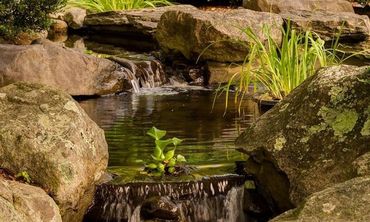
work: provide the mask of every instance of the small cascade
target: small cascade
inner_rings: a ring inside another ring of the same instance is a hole
[[[158,87],[162,85],[167,82],[167,78],[166,78],[164,70],[161,63],[157,60],[141,61],[133,61],[126,59],[118,57],[110,57],[109,59],[121,65],[123,70],[122,70],[126,75],[126,79],[131,83],[133,91],[136,93],[140,92],[140,88],[153,88]]]
[[[85,221],[120,221],[137,222],[150,220],[206,222],[207,221],[211,222],[215,221],[220,222],[239,222],[246,221],[243,210],[244,183],[245,179],[244,176],[236,175],[218,176],[206,177],[200,180],[181,182],[135,182],[122,185],[108,184],[99,185],[95,194],[94,202],[85,217]]]

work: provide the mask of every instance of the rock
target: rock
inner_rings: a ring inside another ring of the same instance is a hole
[[[50,32],[55,33],[53,34],[58,33],[67,33],[68,29],[68,26],[66,22],[61,20],[53,20],[52,25],[50,27]]]
[[[134,10],[114,11],[92,14],[87,15],[85,19],[84,25],[90,30],[98,32],[96,34],[102,33],[119,34],[123,34],[127,37],[139,37],[145,40],[153,40],[153,38],[157,28],[157,25],[163,13],[170,10],[195,10],[196,8],[192,6],[188,5],[175,5],[171,6]]]
[[[45,191],[40,188],[25,184],[14,181],[6,180],[0,176],[0,221],[25,222],[25,221],[40,222],[62,222],[58,207],[51,197],[48,196]]]
[[[284,19],[286,23],[290,23],[293,28],[302,31],[306,31],[310,30],[314,32],[325,41],[336,40],[339,33],[340,33],[340,40],[347,42],[357,42],[364,41],[370,38],[370,21],[367,16],[359,15],[353,13],[343,12],[324,12],[316,11],[318,12],[300,11],[293,11],[289,12],[280,14]]]
[[[158,197],[153,197],[149,198],[143,202],[141,209],[141,215],[143,215],[144,219],[148,220],[149,219],[173,220],[177,220],[181,217],[179,209],[175,203],[170,200],[170,198],[157,196]]]
[[[73,7],[66,10],[63,16],[63,20],[67,23],[70,28],[75,29],[79,29],[83,27],[83,24],[87,13],[85,9],[77,8],[78,7]]]
[[[243,68],[244,67],[240,64],[234,64],[236,63],[231,64],[223,63],[211,62],[207,62],[208,81],[207,82],[212,85],[213,84],[227,83],[236,73],[238,73],[242,72]]]
[[[188,59],[196,61],[200,55],[202,60],[209,60],[221,62],[239,62],[244,60],[249,50],[247,35],[242,32],[242,29],[250,27],[262,41],[266,41],[266,37],[263,33],[262,27],[266,25],[270,27],[270,35],[278,44],[281,40],[282,34],[281,29],[283,22],[279,16],[269,13],[256,12],[245,9],[236,9],[224,12],[196,10],[188,11],[169,11],[163,14],[157,28],[157,39],[162,49],[168,53],[173,52],[179,52]]]
[[[298,0],[300,1],[294,0],[243,0],[243,7],[249,9],[253,10],[266,12],[279,13],[289,11],[303,10],[314,11],[337,12],[350,12],[354,13],[354,10],[352,6],[348,1],[344,0]]]
[[[292,222],[297,221],[361,221],[370,221],[370,176],[365,177],[359,177],[336,185],[319,192],[313,194],[306,199],[298,208],[288,211],[277,217],[271,220],[271,222],[284,222],[288,221]]]
[[[42,31],[40,32],[22,32],[18,34],[12,39],[6,39],[6,43],[8,43],[18,45],[30,45],[34,40],[41,39],[46,39],[48,35],[48,32],[46,31]]]
[[[44,84],[61,89],[74,96],[85,95],[100,95],[116,93],[124,90],[125,84],[125,72],[121,69],[119,65],[106,59],[98,58],[69,49],[48,41],[41,41],[40,44],[35,44],[28,46],[0,45],[0,67],[3,67],[0,71],[0,86],[2,86],[16,82],[21,81]]]
[[[237,139],[236,143],[240,150],[252,156],[247,162],[256,169],[246,167],[268,191],[280,186],[284,188],[288,183],[289,191],[284,191],[295,206],[312,193],[322,190],[331,185],[342,182],[363,174],[353,162],[365,153],[370,152],[370,97],[369,83],[370,75],[370,68],[343,65],[321,69],[317,74],[308,79],[268,112],[263,115]],[[264,165],[270,166],[270,175],[281,175],[274,179],[261,175],[261,170],[265,169]]]
[[[14,172],[26,171],[34,182],[50,192],[60,209],[64,221],[80,221],[92,199],[95,184],[107,167],[108,157],[108,150],[103,131],[96,125],[70,96],[61,91],[37,84],[25,83],[16,83],[0,88],[0,166]]]

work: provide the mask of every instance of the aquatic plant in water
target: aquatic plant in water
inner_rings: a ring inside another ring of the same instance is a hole
[[[267,38],[266,42],[259,39],[252,29],[248,28],[242,30],[250,40],[250,54],[245,58],[242,71],[234,74],[229,80],[227,85],[218,89],[216,94],[226,92],[226,102],[229,95],[228,93],[231,86],[236,86],[235,101],[240,107],[242,102],[246,95],[250,93],[249,87],[252,83],[255,92],[263,90],[268,93],[271,99],[282,99],[307,78],[315,73],[318,68],[341,63],[336,53],[338,42],[338,37],[333,43],[331,48],[325,48],[325,41],[311,31],[301,32],[294,30],[288,25],[286,30],[283,30],[283,36],[282,43],[275,42],[271,36],[268,27],[264,27],[263,33]]]
[[[153,153],[151,156],[152,160],[148,165],[147,163],[145,170],[150,173],[155,173],[164,174],[162,173],[172,174],[176,172],[176,166],[178,163],[182,163],[186,162],[185,157],[179,154],[175,157],[175,153],[176,147],[183,141],[175,137],[168,139],[163,140],[162,138],[166,135],[166,131],[157,129],[156,127],[152,127],[146,134],[150,136],[155,139],[155,145]],[[172,144],[172,148],[168,146]]]
[[[171,2],[167,0],[69,0],[68,3],[70,6],[74,6],[83,8],[90,12],[94,13],[98,12],[113,11],[122,10],[137,9],[160,6],[171,5]]]

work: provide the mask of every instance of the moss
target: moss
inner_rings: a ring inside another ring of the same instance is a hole
[[[281,136],[282,137],[278,137],[275,142],[274,147],[275,149],[279,151],[282,150],[283,147],[286,142],[286,141],[285,137]]]
[[[342,111],[337,110],[326,107],[322,107],[319,112],[318,114],[324,119],[325,123],[331,127],[334,131],[334,135],[337,136],[341,137],[345,134],[351,132],[354,127],[355,126],[358,119],[358,115],[357,112],[351,109],[347,109]]]
[[[368,118],[366,122],[365,122],[363,127],[361,131],[361,135],[364,136],[370,136],[370,119]]]
[[[320,124],[312,126],[308,129],[310,135],[312,135],[316,133],[320,132],[326,129],[327,128],[327,124],[323,123],[320,123]]]
[[[348,88],[342,88],[335,86],[333,87],[332,87],[329,93],[331,99],[331,103],[333,103],[335,105],[341,101],[345,98],[345,95],[344,95],[347,89]]]

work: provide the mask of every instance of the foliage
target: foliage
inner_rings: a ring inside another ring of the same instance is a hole
[[[166,135],[166,131],[157,129],[156,127],[153,127],[146,133],[150,136],[155,139],[155,145],[153,154],[151,156],[153,161],[145,166],[148,172],[156,172],[161,174],[165,173],[172,174],[175,172],[175,167],[177,163],[186,162],[185,157],[179,154],[175,158],[175,153],[176,147],[183,141],[175,137],[169,139],[163,140],[162,138]],[[173,147],[167,147],[172,143]]]
[[[318,36],[310,31],[300,32],[291,29],[289,24],[287,30],[283,30],[283,38],[281,44],[275,42],[271,36],[267,27],[264,28],[264,34],[267,38],[266,42],[261,41],[251,29],[249,28],[243,30],[250,40],[250,52],[244,62],[242,71],[234,74],[229,80],[227,86],[218,88],[218,92],[226,92],[228,98],[228,92],[231,86],[236,85],[235,102],[239,102],[239,107],[245,96],[249,93],[249,85],[253,84],[255,92],[261,90],[266,90],[273,99],[281,99],[287,95],[308,77],[314,74],[318,68],[335,64],[339,62],[336,55],[336,47],[338,43],[338,37],[331,49],[325,49],[325,42]]]
[[[83,8],[93,13],[98,12],[113,11],[120,10],[139,9],[143,8],[161,6],[168,5],[172,4],[167,0],[69,0],[69,5]]]
[[[21,32],[35,31],[39,31],[47,29],[50,26],[51,22],[47,15],[54,12],[64,6],[67,0],[0,0],[0,34],[11,37],[16,35]]]
[[[14,176],[18,179],[20,179],[29,184],[30,184],[32,180],[31,179],[31,178],[27,172],[25,171],[23,171]]]

